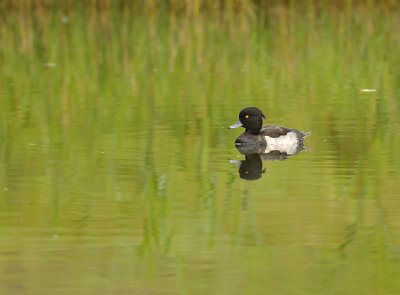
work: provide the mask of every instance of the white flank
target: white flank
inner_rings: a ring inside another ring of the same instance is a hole
[[[282,152],[284,152],[288,155],[291,155],[296,153],[298,142],[297,134],[293,132],[290,132],[286,134],[288,135],[277,137],[279,138],[274,138],[267,136],[265,136],[267,146],[264,152],[264,153],[268,153],[275,150]]]

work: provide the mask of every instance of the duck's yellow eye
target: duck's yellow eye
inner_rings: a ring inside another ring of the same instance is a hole
[[[246,115],[245,117],[246,119],[249,118],[249,115]]]

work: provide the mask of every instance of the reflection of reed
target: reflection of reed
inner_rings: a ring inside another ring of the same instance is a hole
[[[399,259],[399,246],[395,243],[394,235],[392,229],[393,225],[389,223],[388,218],[385,212],[386,211],[381,200],[382,196],[375,191],[376,187],[372,183],[368,183],[372,181],[365,175],[358,175],[356,179],[357,184],[354,189],[355,190],[353,198],[356,198],[357,206],[353,222],[346,226],[345,231],[346,233],[343,242],[339,245],[338,250],[342,259],[346,261],[348,254],[352,252],[351,248],[352,244],[362,243],[362,241],[357,240],[357,236],[364,236],[360,234],[366,227],[365,223],[369,221],[366,210],[367,207],[365,203],[371,199],[375,201],[375,206],[369,209],[374,212],[376,216],[374,235],[380,248],[386,249],[387,253],[390,255],[391,259]]]
[[[167,191],[167,186],[168,182],[166,178],[166,174],[162,174],[158,177],[149,173],[147,176],[147,180],[142,192],[142,196],[145,200],[146,208],[145,207],[146,213],[142,223],[143,225],[143,239],[140,247],[141,255],[142,255],[151,259],[156,251],[161,254],[166,256],[171,249],[171,245],[174,234],[173,228],[169,217],[170,213],[169,203],[170,197]]]

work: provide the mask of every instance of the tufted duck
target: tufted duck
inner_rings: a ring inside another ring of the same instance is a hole
[[[246,145],[251,145],[266,146],[263,153],[268,153],[272,151],[279,151],[288,155],[292,155],[298,153],[299,149],[301,150],[303,146],[303,139],[311,134],[311,132],[306,133],[293,129],[279,126],[269,125],[262,126],[263,118],[266,118],[262,111],[255,107],[248,107],[240,111],[239,117],[239,121],[228,128],[231,129],[241,127],[245,127],[245,132],[238,137],[235,142],[235,146]]]

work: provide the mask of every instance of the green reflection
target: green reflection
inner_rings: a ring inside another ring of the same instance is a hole
[[[11,294],[270,294],[395,294],[399,292],[399,238],[398,234],[399,152],[399,23],[397,2],[346,1],[335,4],[291,1],[286,5],[268,1],[217,1],[169,2],[153,1],[125,3],[117,1],[57,4],[28,1],[20,5],[6,2],[1,4],[0,55],[0,160],[0,294]],[[255,162],[257,179],[249,182],[240,178],[237,167],[228,162],[246,160],[232,145],[239,132],[226,130],[244,106],[257,106],[267,114],[267,122],[313,132],[305,143],[309,149],[285,160]]]

